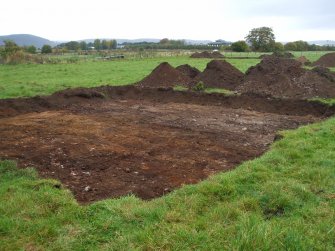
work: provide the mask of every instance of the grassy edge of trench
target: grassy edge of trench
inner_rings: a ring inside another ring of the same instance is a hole
[[[78,205],[69,191],[63,189],[58,181],[38,178],[34,169],[18,169],[13,161],[0,161],[0,250],[335,250],[335,117],[322,122],[302,127],[296,130],[282,132],[285,138],[274,143],[269,151],[259,158],[244,163],[232,171],[216,175],[196,185],[188,185],[164,197],[146,202],[132,196],[101,201],[87,206]]]

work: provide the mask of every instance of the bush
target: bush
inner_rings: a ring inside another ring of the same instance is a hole
[[[197,92],[204,91],[206,87],[205,88],[205,84],[201,81],[199,82],[192,88],[194,91],[199,91]]]
[[[50,45],[43,45],[42,50],[41,48],[41,53],[44,54],[52,53],[52,49]]]
[[[231,44],[231,47],[232,51],[237,52],[245,52],[249,51],[249,47],[247,43],[244,41],[236,41],[238,42],[233,42],[235,43]]]

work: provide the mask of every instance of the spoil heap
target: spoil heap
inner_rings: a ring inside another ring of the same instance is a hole
[[[272,57],[266,57],[257,65],[250,68],[247,72],[243,84],[238,87],[237,91],[244,93],[248,92],[274,96],[274,97],[287,98],[299,98],[304,99],[316,97],[321,97],[326,98],[335,97],[335,84],[328,78],[316,71],[310,71],[302,68],[301,63],[293,59],[280,58],[271,56]]]
[[[193,79],[194,78],[199,75],[200,71],[198,69],[187,64],[183,64],[185,65],[181,65],[177,67],[176,68],[176,69],[185,75]]]
[[[152,88],[167,87],[173,87],[177,85],[181,85],[186,87],[192,82],[191,78],[185,75],[178,70],[173,67],[168,63],[167,62],[163,62],[158,66],[146,77],[137,83],[140,87]]]
[[[320,57],[321,58],[312,64],[314,66],[333,67],[335,67],[335,52],[331,53],[329,53],[324,55]]]
[[[225,61],[219,60],[213,60],[208,63],[206,69],[195,78],[196,82],[202,81],[206,87],[219,88],[223,88],[231,90],[235,90],[235,88],[241,84],[243,80],[244,74],[232,65]]]

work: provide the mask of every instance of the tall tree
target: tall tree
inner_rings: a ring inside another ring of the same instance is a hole
[[[80,44],[80,49],[83,50],[87,50],[87,43],[85,41],[81,41]]]
[[[101,49],[106,50],[107,50],[109,46],[109,42],[106,40],[102,40],[101,45]]]
[[[271,51],[274,49],[275,41],[275,36],[273,32],[272,28],[266,27],[258,27],[260,28],[255,28],[251,30],[247,36],[245,37],[246,41],[250,43],[253,50],[258,51]]]
[[[94,46],[96,50],[100,50],[101,48],[101,43],[100,39],[95,39],[93,45],[94,43]]]

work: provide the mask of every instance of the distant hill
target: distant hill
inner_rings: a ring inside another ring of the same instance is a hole
[[[0,36],[0,46],[4,44],[3,41],[7,40],[11,40],[15,42],[17,45],[22,46],[28,46],[33,45],[38,48],[42,48],[42,46],[47,44],[48,45],[52,46],[56,46],[58,43],[44,38],[28,34],[12,34],[14,35],[10,35]]]

